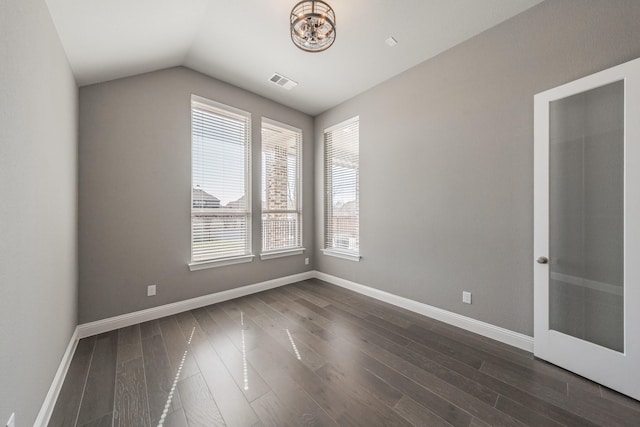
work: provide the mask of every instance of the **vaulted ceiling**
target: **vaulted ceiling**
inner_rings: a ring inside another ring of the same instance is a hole
[[[326,0],[336,12],[337,38],[333,46],[321,53],[306,53],[294,46],[290,39],[289,14],[298,0],[46,0],[77,81],[81,86],[175,66],[183,65],[312,115],[316,115],[412,67],[537,4],[543,0]],[[276,72],[296,81],[299,85],[289,91],[271,83],[268,79]],[[399,43],[391,48],[384,41],[392,35]]]

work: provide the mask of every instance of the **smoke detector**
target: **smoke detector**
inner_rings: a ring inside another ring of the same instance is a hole
[[[290,90],[294,87],[297,86],[298,83],[284,76],[277,73],[274,73],[269,80],[270,81],[275,84],[285,89]]]

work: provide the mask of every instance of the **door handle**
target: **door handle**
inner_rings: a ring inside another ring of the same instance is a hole
[[[540,264],[548,264],[549,261],[547,257],[543,256],[541,256],[535,261]]]

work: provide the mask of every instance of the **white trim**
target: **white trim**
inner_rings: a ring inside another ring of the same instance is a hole
[[[302,254],[307,249],[303,248],[295,248],[293,249],[281,250],[270,252],[261,253],[260,256],[261,260],[265,260],[284,257],[298,255]]]
[[[79,329],[76,327],[70,339],[69,343],[63,356],[41,408],[39,413],[33,425],[39,427],[45,427],[48,425],[61,389],[77,346],[79,338]]]
[[[207,109],[207,107],[212,108],[215,110],[222,110],[220,111],[212,111],[215,113],[231,113],[231,114],[251,119],[251,113],[247,111],[219,102],[194,94],[191,94],[191,104],[200,104],[201,108]],[[251,129],[251,126],[248,127]]]
[[[200,262],[193,262],[188,264],[190,271],[196,271],[205,269],[225,266],[243,263],[252,262],[255,255],[251,254],[236,257],[224,258],[219,259]]]
[[[262,122],[274,126],[281,127],[293,132],[298,133],[301,135],[301,140],[302,138],[302,131],[301,129],[280,121],[264,116],[262,116]]]
[[[458,327],[521,349],[527,351],[533,352],[533,337],[522,334],[477,320],[445,310],[360,284],[324,273],[316,271],[316,278],[347,289],[408,310]]]
[[[325,255],[335,257],[352,261],[359,262],[362,258],[359,254],[340,251],[332,249],[322,249],[321,252]]]
[[[229,290],[219,292],[143,310],[121,315],[88,323],[82,324],[78,326],[78,338],[83,338],[144,322],[195,309],[217,303],[248,295],[297,282],[314,278],[315,276],[313,271],[306,272],[270,280]]]
[[[358,115],[345,120],[338,123],[329,127],[325,128],[323,132],[325,133],[334,131],[334,130],[342,128],[357,122],[359,122],[359,115]]]
[[[573,285],[582,287],[618,296],[623,296],[624,291],[624,287],[602,282],[595,281],[579,277],[555,272],[550,272],[550,278],[559,281]]]

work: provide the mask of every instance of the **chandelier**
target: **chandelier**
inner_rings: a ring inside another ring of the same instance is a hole
[[[331,7],[326,2],[319,0],[303,0],[296,4],[291,11],[290,21],[291,37],[294,44],[299,48],[308,52],[318,52],[326,50],[334,43],[336,35],[335,13]]]

